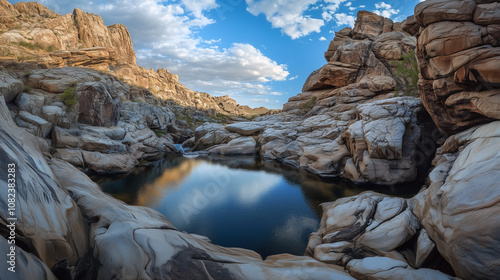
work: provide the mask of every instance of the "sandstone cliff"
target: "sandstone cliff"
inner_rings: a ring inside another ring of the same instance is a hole
[[[87,67],[108,73],[136,86],[148,89],[157,97],[166,100],[172,100],[182,106],[193,107],[202,110],[230,115],[251,116],[269,112],[264,108],[253,109],[246,106],[240,106],[233,100],[227,97],[215,98],[206,93],[192,91],[180,83],[177,76],[164,69],[153,70],[140,67],[136,65],[136,58],[130,35],[126,27],[120,24],[106,26],[100,16],[84,12],[77,8],[71,14],[61,15],[51,11],[44,6],[36,2],[10,4],[5,0],[0,0],[0,10],[3,11],[0,20],[0,55],[1,65],[11,69],[56,68],[68,66],[77,67]],[[20,66],[17,62],[24,62]]]

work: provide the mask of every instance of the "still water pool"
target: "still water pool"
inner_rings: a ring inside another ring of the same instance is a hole
[[[363,190],[341,180],[323,179],[307,172],[294,169],[275,163],[263,162],[254,158],[197,158],[175,157],[166,159],[152,167],[137,170],[132,174],[120,177],[96,179],[104,191],[130,204],[152,207],[165,215],[179,230],[207,236],[216,244],[229,247],[240,247],[254,250],[264,257],[272,254],[287,253],[302,255],[306,247],[309,234],[318,229],[320,217],[320,203],[354,195]]]

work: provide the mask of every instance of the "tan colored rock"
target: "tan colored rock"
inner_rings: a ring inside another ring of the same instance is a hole
[[[0,0],[0,14],[7,16],[14,16],[18,14],[18,12],[14,7],[14,6],[7,1],[5,0]]]
[[[35,2],[18,2],[20,3],[16,3],[12,6],[21,14],[27,16],[35,16],[54,17],[58,16],[60,15],[56,13],[39,3]]]
[[[415,6],[415,21],[420,25],[424,27],[432,23],[440,21],[470,21],[473,19],[473,15],[475,8],[476,4],[474,0],[459,0],[461,1],[453,0],[433,0],[421,2]]]
[[[500,33],[500,26],[494,19],[500,8],[495,1],[439,1],[420,2],[415,9],[415,16],[420,27],[416,34],[418,41],[416,53],[420,70],[419,90],[422,102],[441,131],[448,134],[460,132],[475,125],[498,119],[496,91],[500,83],[500,69],[498,65],[500,61],[500,51],[497,38]]]
[[[357,15],[357,20],[352,31],[351,30],[354,39],[363,39],[367,38],[373,40],[378,36],[383,33],[392,31],[393,22],[389,19],[380,16],[368,11],[359,11]]]
[[[485,25],[483,26],[494,24],[500,24],[500,3],[498,2],[493,2],[491,3],[479,4],[477,5],[475,10],[473,19],[474,23],[478,24],[479,25]]]

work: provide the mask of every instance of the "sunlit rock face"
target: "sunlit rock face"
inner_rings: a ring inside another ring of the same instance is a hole
[[[429,112],[437,126],[445,133],[450,134],[457,133],[475,125],[500,119],[500,53],[499,4],[495,1],[452,1],[436,0],[419,3],[415,9],[415,22],[404,29],[413,32],[417,38],[417,55],[421,76],[419,83],[420,94],[423,104]]]

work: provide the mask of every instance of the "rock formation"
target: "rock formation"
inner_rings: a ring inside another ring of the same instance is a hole
[[[451,134],[459,132],[476,125],[500,119],[500,67],[500,36],[498,6],[498,1],[431,1],[418,5],[415,9],[415,20],[406,29],[417,37],[417,55],[421,77],[419,81],[420,96],[424,105],[434,120],[436,124],[444,133]]]
[[[419,100],[410,96],[395,97],[396,80],[401,79],[394,74],[395,68],[391,61],[400,60],[402,55],[415,48],[415,39],[402,32],[400,25],[369,12],[362,11],[358,15],[354,29],[346,28],[338,32],[325,54],[327,64],[310,75],[303,87],[303,93],[289,99],[283,108],[284,113],[258,118],[252,122],[213,127],[200,126],[195,133],[195,148],[204,149],[217,145],[208,151],[226,154],[235,154],[235,145],[229,145],[235,138],[252,136],[257,140],[254,151],[266,159],[279,161],[326,177],[343,176],[357,183],[369,183],[391,185],[416,180],[418,167],[423,167],[433,154],[439,134],[435,135],[426,126],[432,127]],[[249,154],[252,141],[242,141],[246,144],[245,154]],[[422,143],[431,143],[427,147]]]
[[[180,83],[177,76],[164,69],[153,70],[140,67],[136,65],[136,58],[130,35],[126,27],[120,24],[105,26],[101,17],[90,13],[86,13],[79,9],[75,9],[72,14],[60,15],[51,11],[43,5],[36,2],[10,4],[5,0],[0,0],[0,10],[3,14],[0,18],[0,56],[5,67],[12,69],[19,69],[52,68],[69,66],[76,67],[86,67],[106,72],[136,86],[150,90],[159,99],[172,100],[185,107],[194,107],[199,110],[213,111],[228,115],[238,115],[251,116],[268,113],[268,109],[262,107],[254,109],[247,106],[241,106],[229,97],[213,97],[206,93],[197,92],[189,89]]]

